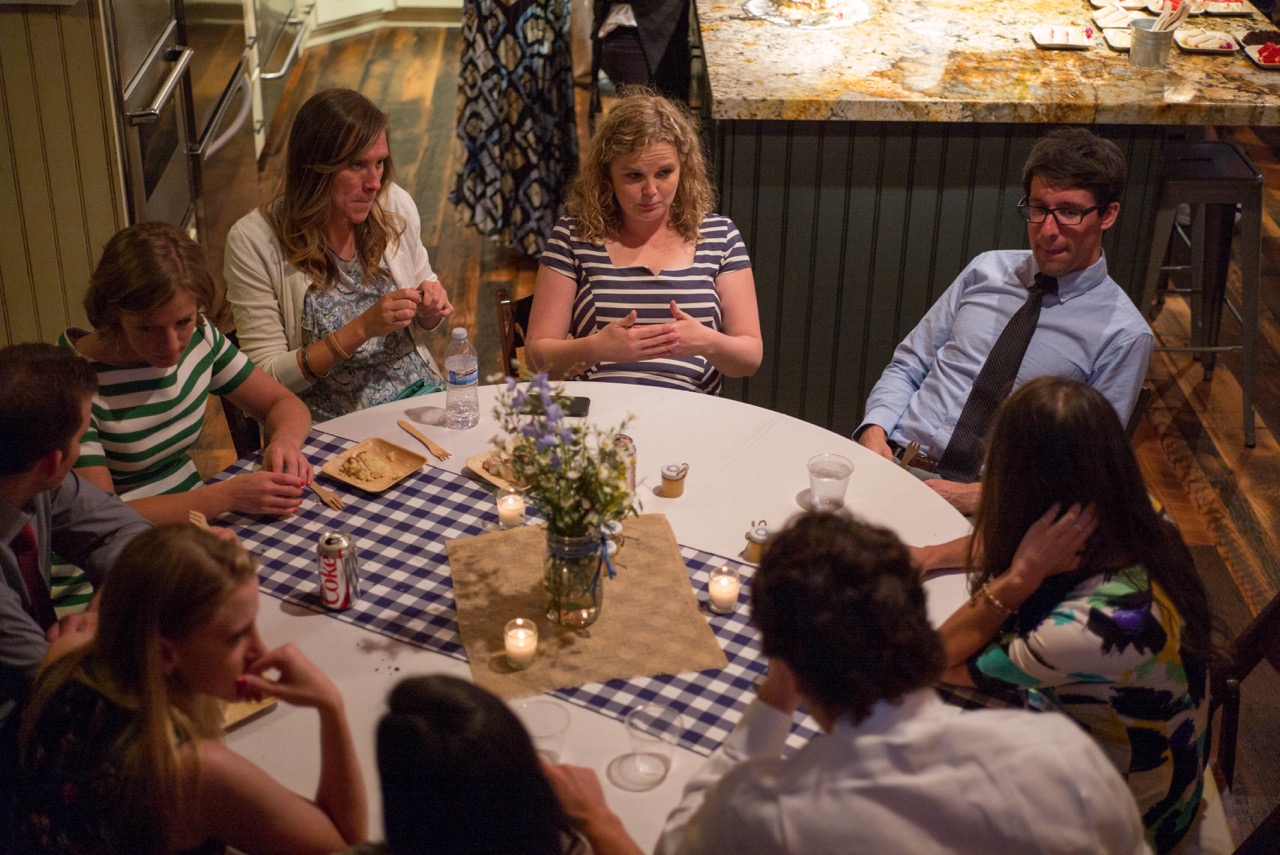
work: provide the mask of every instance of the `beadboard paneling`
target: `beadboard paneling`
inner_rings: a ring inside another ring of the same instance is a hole
[[[1027,247],[1026,227],[1013,208],[1022,196],[1021,168],[1041,127],[1030,125],[745,121],[720,121],[713,127],[721,211],[737,223],[752,257],[764,336],[764,363],[755,377],[726,383],[726,394],[847,433],[859,423],[865,399],[897,345],[973,256],[990,249]],[[1120,145],[1129,160],[1130,174],[1121,217],[1104,241],[1112,276],[1131,294],[1140,289],[1165,128],[1139,126],[1096,129]]]
[[[67,325],[85,325],[81,302],[89,275],[107,239],[126,223],[118,148],[99,5],[89,0],[67,7],[15,6],[0,8],[0,208],[6,213],[0,217],[0,343],[53,339]]]

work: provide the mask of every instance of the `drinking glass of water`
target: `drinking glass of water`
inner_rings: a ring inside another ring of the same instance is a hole
[[[848,458],[832,453],[823,453],[811,457],[807,463],[810,482],[810,506],[817,511],[837,511],[844,506],[848,484],[853,470],[853,464]]]
[[[607,768],[607,775],[610,781],[621,789],[636,792],[652,790],[665,780],[672,761],[677,738],[686,728],[685,718],[672,708],[660,703],[648,703],[632,709],[626,716],[625,721],[631,752],[614,759]]]

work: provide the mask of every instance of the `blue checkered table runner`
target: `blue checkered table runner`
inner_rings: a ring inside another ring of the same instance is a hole
[[[220,518],[231,523],[243,544],[259,556],[261,589],[276,597],[378,633],[461,659],[467,658],[459,637],[446,546],[448,539],[474,536],[491,530],[497,519],[491,492],[463,477],[427,465],[381,494],[368,494],[345,486],[339,491],[347,507],[336,512],[315,500],[304,503],[297,515],[283,520],[232,514]],[[691,750],[707,755],[722,742],[742,714],[755,683],[767,670],[755,629],[750,625],[747,593],[753,567],[740,565],[745,582],[735,614],[707,617],[729,661],[727,669],[607,681],[554,692],[557,697],[619,719],[636,704],[659,700],[682,712],[690,725],[679,741]],[[342,613],[324,610],[318,592],[315,552],[319,532],[335,527],[355,535],[360,556],[362,599]],[[709,568],[735,562],[689,547],[680,547],[695,591],[705,592]],[[327,460],[355,443],[314,430],[303,450],[313,462]],[[817,733],[817,724],[808,716],[796,719],[787,744],[798,749]],[[256,454],[232,466],[213,481],[257,468]]]

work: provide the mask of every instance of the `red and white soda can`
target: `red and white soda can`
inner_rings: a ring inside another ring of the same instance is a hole
[[[331,610],[345,610],[360,599],[360,581],[358,555],[353,537],[341,531],[326,531],[320,535],[317,547],[317,556],[321,598],[325,607]]]

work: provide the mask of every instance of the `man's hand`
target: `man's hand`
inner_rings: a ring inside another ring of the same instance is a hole
[[[873,424],[866,427],[858,436],[857,442],[863,446],[890,460],[894,460],[894,454],[888,443],[887,432],[879,426]]]
[[[923,482],[936,492],[958,511],[967,516],[971,516],[976,512],[981,490],[981,482],[965,483],[956,482],[938,478]]]

